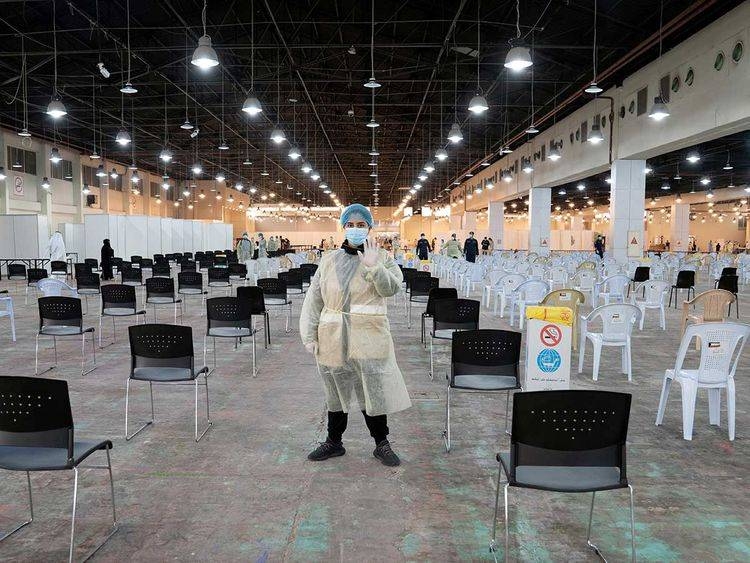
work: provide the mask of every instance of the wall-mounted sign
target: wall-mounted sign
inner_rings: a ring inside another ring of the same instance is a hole
[[[20,176],[15,176],[13,186],[13,195],[19,197],[23,197],[25,194],[24,179]]]

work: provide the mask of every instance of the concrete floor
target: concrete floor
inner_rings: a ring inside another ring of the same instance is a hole
[[[324,398],[313,359],[302,348],[296,326],[301,302],[294,305],[293,332],[285,335],[281,316],[272,318],[272,345],[267,351],[259,344],[259,377],[251,377],[249,343],[235,351],[227,341],[219,344],[220,365],[210,380],[213,427],[198,445],[192,439],[192,388],[156,388],[156,424],[127,443],[123,440],[125,384],[130,362],[125,323],[120,323],[118,342],[97,352],[99,369],[81,378],[78,343],[61,344],[61,366],[45,376],[68,380],[78,437],[109,438],[114,442],[113,460],[120,530],[93,558],[100,561],[412,561],[493,560],[488,550],[497,471],[494,455],[509,444],[502,430],[505,398],[460,394],[454,403],[453,450],[446,455],[442,441],[445,389],[443,376],[428,380],[429,355],[419,344],[419,327],[407,328],[401,304],[392,306],[389,315],[399,361],[415,406],[390,418],[391,440],[404,464],[389,470],[372,457],[373,444],[359,415],[351,416],[344,457],[317,464],[306,461],[307,452],[324,436]],[[634,336],[633,383],[619,372],[619,354],[605,348],[599,382],[592,382],[590,351],[582,375],[572,374],[572,388],[626,391],[633,394],[628,450],[629,477],[635,488],[638,558],[653,561],[750,561],[749,480],[750,366],[745,353],[737,374],[737,440],[728,442],[724,403],[721,428],[708,426],[707,396],[699,394],[693,442],[682,441],[679,386],[672,390],[663,427],[653,425],[664,369],[672,366],[679,341],[678,312],[668,311],[668,331],[658,330],[655,316]],[[589,496],[511,490],[511,559],[529,561],[595,561],[585,543]],[[33,475],[36,522],[0,544],[0,559],[7,561],[54,561],[66,559],[73,474],[48,472]],[[107,530],[110,515],[107,482],[101,471],[82,471],[79,500],[78,557],[83,556]],[[612,561],[628,560],[630,546],[627,492],[601,493],[596,502],[594,540]],[[36,306],[23,306],[23,296],[16,293],[18,343],[11,344],[6,319],[0,319],[0,375],[33,375],[34,332],[39,324]],[[0,487],[0,530],[6,530],[26,516],[25,481],[22,474],[5,472]],[[184,321],[193,325],[196,352],[200,354],[205,323],[194,300]],[[135,383],[131,414],[146,417],[147,389]],[[506,322],[483,309],[481,323],[484,328],[509,328]],[[438,373],[443,373],[448,359],[446,346],[440,357]],[[742,305],[750,307],[750,291],[743,288]],[[163,309],[159,320],[169,322],[171,311]],[[86,317],[95,326],[99,318],[93,314]],[[105,336],[111,339],[111,325],[105,325]]]

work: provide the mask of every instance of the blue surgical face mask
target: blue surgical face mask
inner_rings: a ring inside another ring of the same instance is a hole
[[[350,228],[346,228],[345,231],[346,238],[351,245],[355,246],[359,246],[363,244],[367,238],[369,232],[369,228],[359,228],[354,227]]]

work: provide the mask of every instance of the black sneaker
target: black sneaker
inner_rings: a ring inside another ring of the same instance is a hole
[[[308,456],[308,460],[315,461],[323,461],[333,457],[339,457],[344,455],[346,451],[341,442],[336,444],[327,440],[321,444],[313,451]]]
[[[399,466],[401,462],[398,456],[394,453],[388,440],[387,439],[378,443],[375,450],[373,452],[374,457],[380,460],[382,464],[391,467]]]

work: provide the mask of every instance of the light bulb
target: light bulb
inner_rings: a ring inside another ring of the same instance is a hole
[[[215,50],[213,49],[211,40],[208,35],[204,35],[199,38],[198,45],[193,54],[191,61],[192,64],[203,70],[209,69],[220,64]]]
[[[518,72],[532,66],[533,63],[531,58],[529,48],[521,46],[517,46],[511,48],[506,56],[504,66],[513,71]]]

